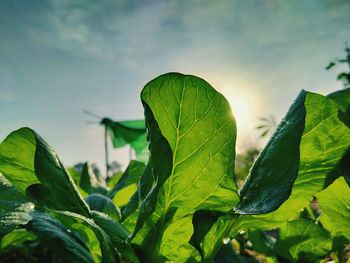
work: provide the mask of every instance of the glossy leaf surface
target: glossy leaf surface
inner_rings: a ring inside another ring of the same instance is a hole
[[[61,258],[66,260],[70,262],[93,262],[92,256],[81,237],[67,228],[57,220],[47,214],[35,212],[33,219],[27,227],[37,235],[43,244],[48,247],[56,254]]]
[[[7,181],[0,172],[0,238],[13,230],[18,226],[27,224],[32,218],[33,213],[34,209],[34,204],[28,201],[26,197],[18,190]]]

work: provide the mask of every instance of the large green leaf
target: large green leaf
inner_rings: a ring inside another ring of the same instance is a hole
[[[175,73],[170,73],[161,76],[148,83],[142,91],[141,98],[145,109],[146,123],[149,133],[151,157],[148,165],[151,167],[151,174],[156,183],[142,204],[136,231],[143,225],[135,241],[143,247],[148,261],[157,262],[166,260],[183,261],[198,258],[198,253],[188,242],[193,233],[192,218],[195,211],[202,210],[228,212],[238,203],[237,189],[233,177],[233,163],[235,151],[236,127],[229,104],[224,97],[203,80],[194,76]]]
[[[60,210],[66,210],[79,213],[85,216],[90,217],[89,209],[76,187],[72,179],[62,164],[54,150],[37,134],[29,128],[22,128],[11,133],[0,145],[0,170],[9,181],[18,189],[23,193],[27,193],[31,197],[40,205],[44,205],[50,208]]]
[[[292,186],[292,191],[289,197],[276,211],[263,215],[245,216],[241,216],[236,225],[233,231],[246,228],[254,228],[271,229],[277,227],[282,224],[288,219],[297,217],[300,210],[308,205],[314,194],[322,190],[327,183],[334,170],[347,152],[350,145],[350,129],[344,121],[339,112],[341,110],[338,105],[334,100],[327,97],[312,93],[307,93],[305,100],[304,106],[306,110],[305,126],[300,145],[300,157],[298,174]],[[250,179],[249,183],[264,181],[259,177]],[[272,186],[267,183],[266,187],[261,184],[258,188],[259,191],[265,192],[262,188]],[[275,159],[275,169],[280,169],[279,163],[279,159]],[[280,158],[285,158],[285,152],[280,152]],[[350,97],[349,90],[342,95]],[[279,183],[275,186],[278,190]],[[256,203],[261,204],[260,199]],[[251,199],[252,204],[256,201]],[[254,208],[254,205],[249,206]],[[254,210],[249,211],[254,213]]]
[[[293,183],[298,173],[299,159],[299,145],[304,128],[305,112],[304,102],[305,102],[306,93],[303,90],[298,97],[266,146],[261,152],[251,169],[246,182],[240,190],[241,201],[236,211],[242,214],[257,214],[270,212],[276,209],[289,197]]]
[[[34,210],[34,204],[28,201],[23,194],[9,183],[0,172],[0,238],[4,235],[14,230],[17,226],[26,224],[32,219],[32,215]]]
[[[313,221],[305,219],[296,219],[298,220],[289,221],[279,229],[279,234],[275,248],[275,253],[278,255],[293,261],[294,262],[312,262],[318,258],[326,256],[332,249],[332,241],[330,237],[328,232],[323,229],[320,225],[314,223]]]
[[[115,247],[108,233],[105,232],[103,228],[96,223],[93,218],[88,218],[78,214],[66,211],[57,211],[51,210],[57,216],[62,216],[67,218],[60,221],[74,220],[78,223],[82,224],[88,227],[92,230],[99,241],[102,255],[102,262],[105,263],[120,262],[118,251],[118,247]],[[92,216],[100,212],[90,211]],[[114,223],[119,224],[118,221]],[[106,215],[108,218],[111,218]]]
[[[320,221],[324,228],[328,230],[334,237],[341,236],[345,237],[350,242],[350,189],[345,180],[343,176],[334,181],[329,187],[322,191],[316,194],[317,201],[319,205],[321,210],[321,214],[318,220]]]
[[[135,254],[131,245],[127,243],[127,239],[130,234],[125,227],[106,214],[96,211],[92,210],[91,212],[92,218],[88,218],[76,213],[61,211],[53,211],[56,215],[60,215],[65,217],[69,220],[70,219],[74,219],[88,227],[94,232],[99,241],[102,254],[102,262],[106,263],[113,262],[120,262],[120,258],[126,258],[128,262],[138,262],[138,259]]]
[[[72,262],[93,262],[93,259],[89,251],[81,237],[75,233],[68,229],[56,219],[52,217],[45,213],[35,212],[33,218],[27,227],[37,235],[41,241],[46,247],[50,248],[51,252],[55,253],[61,258],[67,261]]]
[[[73,181],[61,163],[53,149],[44,142],[35,132],[28,128],[23,128],[10,134],[0,146],[0,156],[2,157],[0,167],[6,178],[8,170],[10,175],[8,178],[15,184],[20,181],[19,188],[23,194],[24,192],[32,198],[35,204],[44,209],[55,213],[74,218],[85,224],[93,230],[100,243],[103,262],[119,262],[118,247],[114,246],[108,233],[104,232],[94,221],[87,203],[83,200],[76,187]],[[22,176],[21,172],[11,168],[29,159],[34,163],[33,170],[31,172],[37,179],[39,183],[30,184],[30,183],[25,184],[21,181]],[[9,154],[9,145],[17,145],[18,147],[29,138],[30,140],[33,135],[35,139],[35,143],[31,144],[35,151],[17,151],[15,150],[16,154]],[[34,152],[35,156],[31,156]]]

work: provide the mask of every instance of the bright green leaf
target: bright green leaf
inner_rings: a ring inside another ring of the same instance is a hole
[[[188,243],[193,231],[191,220],[195,211],[202,210],[228,212],[238,203],[237,189],[233,177],[233,165],[235,150],[236,128],[230,107],[226,99],[203,80],[194,76],[175,73],[169,73],[161,76],[148,83],[142,91],[141,98],[145,109],[146,123],[149,134],[151,155],[149,164],[156,183],[144,201],[141,207],[136,231],[143,225],[136,240],[142,243],[148,261],[156,262],[166,260],[181,261],[190,260],[189,255],[195,261],[199,253]]]
[[[316,194],[316,198],[321,210],[321,215],[318,219],[321,223],[323,227],[329,231],[334,237],[339,236],[343,236],[350,242],[350,189],[345,180],[344,177],[340,177],[324,190]]]
[[[229,231],[237,218],[231,215],[226,215],[218,217],[211,218],[210,214],[200,213],[197,215],[198,219],[194,218],[195,231],[196,243],[198,243],[201,250],[202,260],[206,262],[211,262],[222,247],[225,238],[229,237]]]
[[[16,247],[23,245],[24,242],[27,241],[32,241],[37,239],[37,238],[33,233],[33,232],[28,231],[25,229],[17,229],[7,234],[0,239],[0,251],[2,251],[11,247],[18,246]]]
[[[35,174],[34,167],[34,159],[36,147],[36,137],[34,133],[31,129],[27,128],[22,128],[18,130],[13,132],[1,143],[0,148],[0,169],[7,179],[19,189],[23,192],[31,185],[35,184],[40,183],[38,179]]]
[[[279,229],[279,234],[275,248],[275,252],[279,255],[284,257],[295,262],[312,262],[312,261],[325,256],[332,250],[332,241],[330,237],[328,232],[323,229],[320,225],[314,223],[313,221],[305,219],[299,219],[288,222]]]
[[[145,169],[145,165],[144,163],[132,160],[118,182],[108,194],[109,198],[113,198],[117,192],[126,187],[133,184],[137,184],[139,181]]]

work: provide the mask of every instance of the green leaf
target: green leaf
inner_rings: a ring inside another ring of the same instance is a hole
[[[121,218],[121,213],[118,207],[113,203],[111,199],[107,197],[100,194],[91,194],[86,198],[86,202],[87,202],[91,210],[102,212],[109,215],[111,217],[115,220],[119,221]]]
[[[34,210],[34,204],[28,201],[23,194],[10,184],[0,173],[0,238],[4,235],[12,231],[20,225],[24,225],[28,223],[32,219],[32,215]]]
[[[145,169],[145,165],[144,163],[132,160],[129,164],[127,168],[118,182],[108,194],[109,198],[113,198],[117,192],[126,187],[133,184],[137,184],[139,181]]]
[[[55,213],[55,214],[60,215],[77,220],[87,226],[93,231],[100,242],[100,244],[102,255],[102,262],[120,262],[119,254],[123,257],[127,258],[130,262],[139,262],[135,254],[131,245],[127,243],[127,239],[130,234],[121,224],[106,214],[97,211],[91,210],[92,219],[85,217],[81,215],[69,212],[61,211],[51,211]]]
[[[137,193],[137,184],[132,184],[124,188],[117,192],[112,200],[114,203],[116,205],[120,207],[124,207],[130,200],[133,195]]]
[[[266,234],[265,232],[258,229],[249,229],[248,232],[248,239],[252,244],[252,249],[257,252],[264,255],[268,256],[269,255],[274,255],[273,251],[276,241],[276,239],[271,236]]]
[[[295,262],[312,262],[312,261],[325,256],[332,250],[332,241],[330,237],[328,232],[321,228],[321,226],[314,223],[313,221],[305,219],[299,219],[288,222],[280,228],[275,250],[277,254]]]
[[[68,172],[72,178],[75,184],[78,185],[79,185],[79,181],[81,176],[80,174],[75,167],[69,167],[67,168],[66,168]]]
[[[8,249],[12,247],[17,247],[24,246],[23,242],[36,240],[37,238],[32,232],[28,231],[25,229],[17,229],[7,234],[0,239],[0,251],[3,251]]]
[[[87,247],[81,237],[75,233],[68,229],[57,220],[47,214],[36,212],[34,215],[33,220],[29,223],[28,228],[32,231],[39,237],[40,241],[54,253],[63,259],[72,262],[93,262],[93,259]]]
[[[255,263],[256,261],[254,258],[243,255],[240,255],[235,251],[230,243],[229,243],[225,245],[224,245],[216,256],[215,258],[215,262],[218,263]]]
[[[11,183],[15,185],[17,189],[22,190],[20,191],[25,192],[26,188],[34,184],[40,183],[34,172],[34,159],[36,147],[36,137],[34,133],[28,128],[22,128],[12,133],[1,143],[0,148],[0,170]]]
[[[136,191],[122,210],[123,220],[122,225],[132,233],[133,233],[136,225],[139,214],[139,209],[142,202],[145,198],[152,188],[154,182],[153,181],[150,165],[147,165],[144,171],[138,184],[137,193]],[[138,242],[142,244],[142,241]],[[135,243],[135,239],[133,242]]]
[[[107,183],[108,187],[111,189],[118,183],[120,179],[123,174],[123,172],[119,171],[118,172],[113,175],[113,176],[108,178]]]
[[[327,65],[326,70],[328,70],[332,68],[337,64],[333,62],[331,62]]]
[[[108,190],[108,188],[104,180],[99,180],[95,174],[91,166],[88,162],[87,162],[83,164],[83,166],[79,183],[79,185],[83,190],[89,194],[95,193],[106,194],[107,194]]]
[[[76,187],[73,180],[63,166],[54,150],[38,135],[32,130],[28,128],[22,128],[11,133],[0,145],[0,170],[9,181],[18,189],[23,193],[26,193],[35,200],[36,204],[44,205],[52,209],[62,210],[66,210],[79,213],[85,216],[90,217],[89,209]]]
[[[292,191],[289,197],[277,210],[264,215],[244,216],[240,217],[233,231],[250,228],[272,229],[279,226],[289,219],[297,217],[299,212],[308,205],[314,194],[322,190],[325,186],[334,170],[344,155],[348,152],[350,144],[350,130],[339,114],[340,106],[338,106],[334,100],[314,93],[307,93],[304,104],[306,111],[305,126],[300,145],[300,158],[298,170],[298,174],[292,186]],[[258,209],[264,206],[260,198],[265,196],[266,202],[271,202],[270,198],[264,188],[275,188],[272,193],[277,194],[277,189],[282,186],[279,182],[272,184],[265,182],[264,174],[259,177],[252,178],[246,182],[254,185],[255,181],[259,187],[255,189],[255,200],[250,192],[251,197],[249,207],[254,208],[254,203],[261,205]],[[276,170],[285,169],[280,167],[280,159],[286,158],[284,152],[280,152],[279,158],[272,160]],[[342,95],[350,98],[350,92],[349,90]],[[290,173],[280,175],[282,178]],[[289,149],[289,145],[285,144],[286,149]],[[267,195],[262,195],[258,193],[264,193]],[[256,210],[252,209],[251,214]],[[291,182],[293,178],[289,178]],[[281,198],[278,199],[282,202]]]
[[[123,257],[132,262],[139,262],[137,257],[132,248],[131,245],[126,242],[129,235],[130,235],[128,231],[119,223],[115,221],[107,215],[96,211],[92,211],[92,215],[95,223],[106,233],[107,233],[113,245],[118,251],[121,255]]]
[[[65,220],[60,220],[63,221],[70,220],[74,219],[75,220],[81,224],[83,224],[88,227],[92,230],[99,241],[102,255],[102,262],[105,263],[120,262],[119,256],[117,252],[117,248],[115,247],[114,246],[108,234],[97,224],[96,224],[92,218],[88,218],[78,214],[66,211],[56,211],[52,210],[53,213],[58,216],[62,216],[68,218]],[[97,213],[100,213],[95,211],[90,211],[92,212],[92,216]]]
[[[340,90],[332,93],[327,96],[328,97],[332,99],[337,103],[340,110],[345,113],[349,110],[350,106],[350,98],[349,94],[350,90],[348,87],[348,89]],[[349,114],[348,116],[350,116]]]
[[[193,232],[192,219],[194,213],[199,210],[228,212],[238,203],[237,189],[233,177],[233,163],[235,151],[236,127],[229,104],[223,96],[217,92],[206,82],[198,77],[176,73],[170,73],[161,76],[148,83],[142,91],[141,98],[145,109],[146,123],[149,134],[151,155],[149,164],[155,184],[142,204],[135,233],[143,226],[136,239],[140,243],[146,254],[146,259],[151,262],[157,262],[165,260],[182,261],[198,258],[198,252],[188,243]]]
[[[129,201],[133,195],[137,191],[138,185],[137,185],[145,169],[145,165],[144,163],[132,160],[129,164],[127,168],[118,182],[108,194],[108,195],[113,201],[117,205],[121,207],[126,205]]]
[[[278,208],[289,196],[291,192],[291,188],[298,172],[299,160],[299,145],[304,128],[305,110],[304,104],[306,96],[306,92],[302,91],[279,126],[274,134],[269,141],[266,147],[262,150],[250,171],[246,182],[240,190],[241,200],[236,211],[242,214],[257,214],[270,212]]]
[[[89,227],[85,224],[81,222],[80,221],[70,217],[59,215],[55,215],[57,219],[59,219],[61,223],[62,223],[68,228],[80,235],[83,240],[88,247],[93,257],[95,263],[96,262],[102,262],[102,256],[101,252],[100,243],[92,228]],[[69,218],[70,220],[67,219]]]
[[[335,181],[329,187],[315,195],[321,210],[321,214],[318,219],[321,223],[323,227],[331,233],[333,237],[339,236],[343,236],[350,242],[350,189],[345,180],[344,177],[340,177]]]
[[[211,217],[210,214],[198,213],[197,217],[194,218],[194,224],[195,228],[194,235],[196,239],[197,247],[199,245],[202,257],[202,261],[207,262],[212,262],[215,256],[219,251],[224,243],[223,242],[225,238],[229,237],[229,231],[237,218],[231,215],[226,215],[217,217]]]

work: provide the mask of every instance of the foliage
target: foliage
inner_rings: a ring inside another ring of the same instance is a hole
[[[276,121],[274,116],[270,114],[268,117],[261,117],[259,120],[260,122],[256,129],[260,131],[260,137],[265,137],[270,134],[276,129],[277,125]]]
[[[342,64],[347,64],[350,70],[350,49],[347,44],[345,44],[345,48],[344,50],[346,54],[345,58],[343,59],[337,59],[331,62],[327,65],[326,70],[329,70],[337,65]],[[337,75],[337,80],[339,80],[343,82],[344,88],[350,88],[350,71],[347,72],[342,72]]]
[[[238,190],[234,176],[236,125],[227,100],[204,80],[194,76],[175,73],[169,73],[158,77],[147,84],[141,94],[149,142],[150,156],[147,166],[133,160],[125,172],[107,183],[94,173],[87,162],[74,180],[62,164],[54,150],[31,128],[22,128],[11,133],[0,145],[0,261],[12,254],[11,260],[45,259],[51,261],[90,262],[248,262],[313,262],[328,258],[345,262],[344,254],[349,240],[349,187],[350,117],[349,113],[350,88],[326,96],[302,91],[263,150],[258,155],[243,186]],[[310,206],[311,200],[320,207],[316,214]],[[245,163],[251,162],[256,153],[253,149]],[[244,164],[242,170],[249,170]]]

